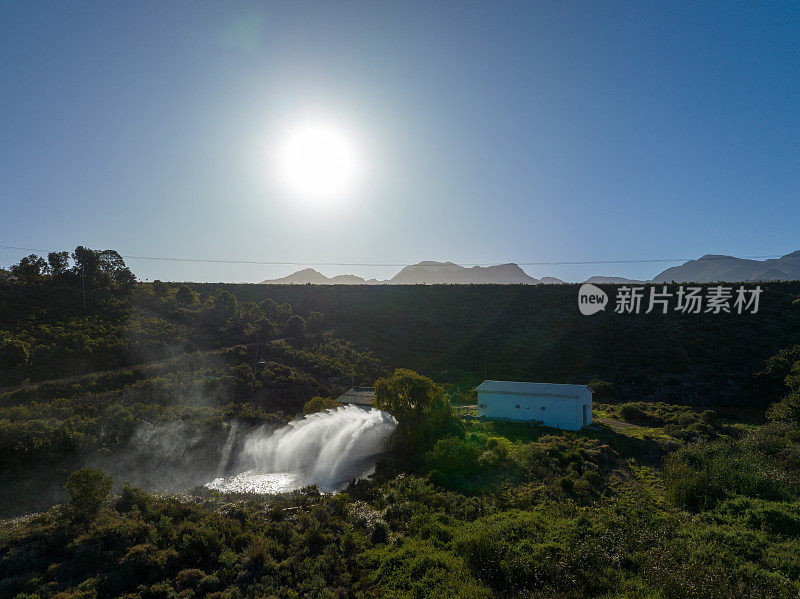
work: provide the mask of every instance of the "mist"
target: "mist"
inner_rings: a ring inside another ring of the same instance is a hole
[[[272,492],[316,484],[322,491],[334,491],[346,486],[349,481],[366,476],[374,470],[374,460],[383,449],[386,441],[396,425],[395,419],[386,412],[349,405],[336,409],[313,414],[292,422],[277,430],[261,427],[247,434],[237,455],[233,457],[229,451],[225,459],[232,461],[223,469],[235,472],[233,476],[216,478],[207,485],[211,488],[224,491]]]

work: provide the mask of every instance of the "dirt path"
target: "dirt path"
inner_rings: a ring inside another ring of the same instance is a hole
[[[598,423],[606,425],[615,430],[622,431],[627,430],[638,429],[642,429],[647,428],[642,426],[624,421],[617,420],[608,418],[594,417],[593,420],[593,424]]]

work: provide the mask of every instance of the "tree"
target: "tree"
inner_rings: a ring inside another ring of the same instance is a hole
[[[69,493],[74,520],[85,523],[91,522],[96,516],[100,508],[108,498],[113,484],[112,479],[106,475],[100,470],[88,468],[82,468],[71,473],[67,479],[64,489]]]
[[[126,265],[122,257],[114,250],[104,250],[97,253],[100,271],[102,275],[104,285],[126,293],[132,289],[136,279],[135,276]]]
[[[615,398],[615,388],[613,383],[598,379],[593,379],[587,384],[593,393],[593,400],[600,402],[612,402]]]
[[[92,288],[96,287],[100,281],[100,262],[97,251],[78,245],[72,255],[73,260],[75,263],[74,270],[76,274],[85,278],[85,282]]]
[[[286,325],[286,332],[287,336],[292,337],[296,337],[305,334],[306,328],[306,324],[305,320],[301,317],[297,315],[293,315],[287,320]]]
[[[329,409],[336,409],[342,406],[331,398],[316,396],[304,404],[303,410],[303,414],[307,415],[323,411]]]
[[[278,322],[278,311],[279,313],[278,305],[272,298],[267,298],[259,304],[262,310],[269,320],[273,322]]]
[[[793,363],[790,373],[785,377],[785,383],[789,390],[789,394],[781,400],[773,404],[767,412],[767,416],[772,420],[788,423],[796,427],[800,426],[800,359]]]
[[[62,277],[67,272],[69,264],[69,253],[65,251],[59,252],[50,252],[47,259],[51,276]]]
[[[194,303],[194,293],[188,285],[182,284],[178,289],[176,293],[176,301],[184,305],[188,306]]]
[[[375,385],[375,406],[393,415],[398,423],[392,437],[392,443],[399,452],[406,455],[411,455],[419,451],[432,441],[435,435],[454,421],[453,413],[443,394],[443,388],[436,384],[429,378],[407,369],[397,369],[389,378],[380,378]]]
[[[5,369],[16,369],[25,366],[30,361],[30,352],[28,344],[17,339],[5,339],[0,342],[0,365]]]
[[[133,291],[136,281],[136,277],[130,269],[126,267],[114,273],[114,283],[116,288],[119,292],[128,293]]]
[[[159,298],[164,298],[167,294],[169,289],[167,285],[163,282],[157,279],[153,283],[152,289],[155,296]]]
[[[756,402],[768,405],[780,399],[786,395],[789,378],[795,365],[800,363],[800,344],[792,347],[780,350],[776,355],[771,357],[766,361],[763,369],[753,374],[750,382],[753,398]]]
[[[220,289],[217,294],[214,300],[214,312],[219,319],[223,322],[235,316],[237,312],[238,300],[229,291]]]
[[[312,311],[309,315],[307,322],[308,328],[313,332],[318,332],[322,331],[324,324],[324,317],[323,313],[316,311]]]
[[[29,255],[29,256],[22,258],[18,264],[12,266],[11,270],[14,275],[18,277],[23,284],[29,285],[40,279],[42,275],[46,273],[48,266],[44,259],[34,254]]]
[[[272,298],[268,298],[260,303],[260,307],[268,319],[278,324],[285,324],[292,315],[293,311],[292,307],[289,303],[277,304]]]

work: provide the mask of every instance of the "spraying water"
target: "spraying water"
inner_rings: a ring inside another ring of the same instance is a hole
[[[269,431],[263,428],[252,432],[245,438],[236,464],[239,474],[229,477],[219,477],[206,485],[211,488],[223,491],[268,493],[284,491],[315,484],[323,491],[333,491],[341,488],[350,481],[370,474],[374,469],[374,460],[396,425],[395,419],[389,414],[376,409],[367,409],[349,405],[340,408],[310,415],[300,420],[291,422],[281,429]]]

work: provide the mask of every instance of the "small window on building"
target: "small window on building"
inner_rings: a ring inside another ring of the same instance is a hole
[[[542,411],[544,411],[547,409],[545,408],[547,407],[543,406],[541,408]]]
[[[519,409],[520,407],[519,403],[518,405],[517,403],[516,408]]]

